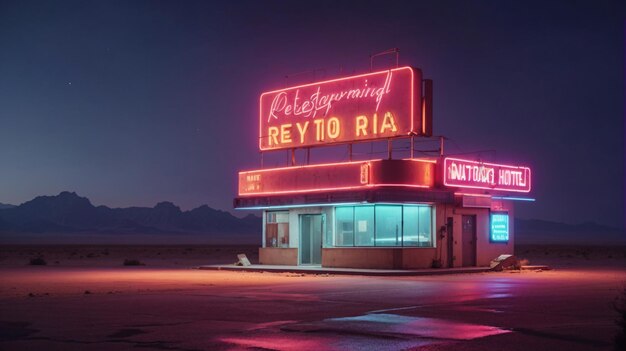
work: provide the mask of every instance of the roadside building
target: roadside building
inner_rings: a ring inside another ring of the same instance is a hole
[[[440,267],[486,266],[499,254],[512,254],[514,242],[514,200],[533,200],[525,196],[531,191],[531,172],[529,167],[491,163],[444,155],[442,139],[439,156],[416,157],[413,152],[414,140],[432,137],[432,81],[422,79],[421,71],[410,66],[324,81],[266,92],[261,95],[259,110],[259,147],[261,152],[286,151],[292,155],[289,165],[277,168],[265,168],[239,172],[238,196],[234,200],[234,208],[263,210],[262,243],[259,254],[260,263],[276,265],[319,265],[326,267],[401,269]],[[339,144],[347,145],[350,162],[295,164],[294,151]],[[352,144],[382,141],[388,143],[387,157],[356,160],[352,159]],[[392,142],[399,139],[410,140],[410,156],[394,159]]]

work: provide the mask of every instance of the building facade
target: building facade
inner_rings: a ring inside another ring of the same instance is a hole
[[[432,132],[432,84],[421,79],[421,71],[408,67],[394,69],[271,91],[261,95],[259,118],[259,147],[262,152],[303,149],[331,144],[347,144],[350,151],[352,143],[389,140],[388,158],[331,163],[296,165],[295,159],[286,167],[260,169],[240,172],[238,195],[234,201],[235,208],[263,210],[262,243],[259,253],[259,263],[271,265],[319,265],[326,267],[393,269],[410,269],[438,267],[488,266],[491,260],[501,254],[512,254],[514,245],[514,201],[531,199],[524,197],[531,191],[531,173],[528,167],[498,164],[445,156],[442,149],[438,157],[413,157],[413,139],[430,136]],[[391,141],[400,138],[411,140],[411,158],[392,159]]]

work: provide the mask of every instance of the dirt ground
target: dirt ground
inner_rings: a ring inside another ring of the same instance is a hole
[[[528,247],[517,250],[534,264],[552,264],[555,270],[537,272],[529,271],[410,277],[374,277],[238,272],[203,271],[192,268],[197,265],[234,262],[236,253],[245,253],[255,262],[254,247],[164,246],[142,247],[104,246],[56,247],[8,246],[0,248],[0,350],[128,350],[137,348],[163,350],[525,350],[611,350],[617,329],[613,304],[626,285],[626,256],[623,248],[582,248]],[[122,266],[125,259],[139,260],[145,266]],[[48,265],[29,265],[30,258],[42,257]]]

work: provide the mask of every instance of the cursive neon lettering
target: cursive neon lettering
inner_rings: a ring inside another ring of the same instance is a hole
[[[292,98],[290,99],[286,92],[277,93],[274,97],[271,104],[267,120],[269,123],[272,119],[279,119],[280,116],[296,116],[308,118],[316,118],[320,112],[324,112],[324,116],[328,114],[335,103],[345,100],[372,99],[376,102],[376,106],[375,111],[377,112],[385,95],[391,93],[391,86],[392,72],[388,71],[384,82],[382,86],[376,87],[368,86],[368,82],[366,79],[363,87],[352,87],[348,89],[336,92],[322,93],[322,87],[318,86],[314,93],[307,98],[300,96],[300,89],[296,89]]]

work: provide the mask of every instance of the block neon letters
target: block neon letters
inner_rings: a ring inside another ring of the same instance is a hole
[[[450,187],[485,189],[518,192],[530,192],[531,188],[531,168],[489,163],[485,163],[448,157],[444,159],[443,172],[444,185]]]

